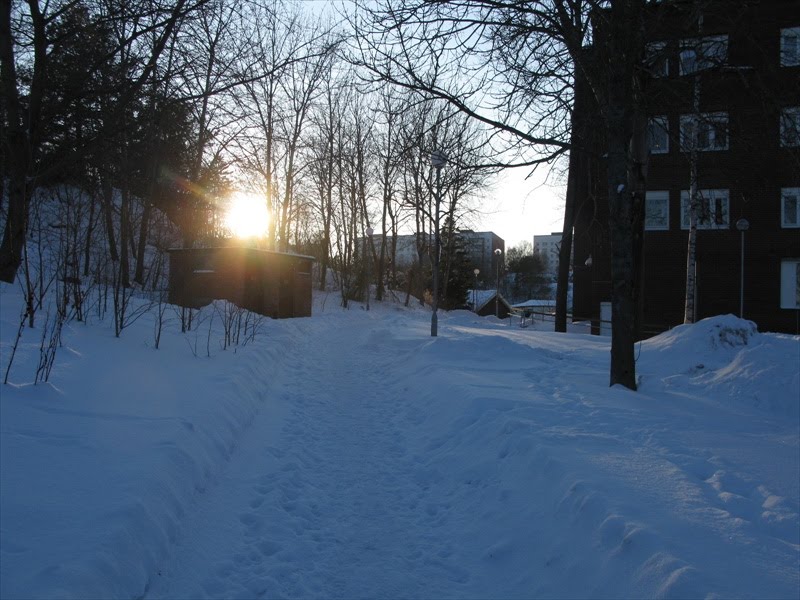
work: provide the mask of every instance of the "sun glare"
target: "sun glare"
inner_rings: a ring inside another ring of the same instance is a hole
[[[257,194],[242,192],[236,192],[231,196],[228,208],[224,220],[226,228],[235,236],[242,238],[266,237],[269,217],[264,197]]]

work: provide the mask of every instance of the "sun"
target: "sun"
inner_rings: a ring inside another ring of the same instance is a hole
[[[224,225],[235,237],[244,238],[257,238],[266,237],[269,219],[269,215],[264,197],[253,193],[237,191],[231,195],[228,207],[224,217]]]

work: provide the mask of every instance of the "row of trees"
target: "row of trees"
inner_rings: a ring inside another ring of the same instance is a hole
[[[552,162],[571,149],[570,160],[576,160],[581,152],[593,152],[572,126],[576,102],[575,90],[584,87],[597,107],[605,140],[612,283],[612,337],[610,383],[636,389],[635,357],[634,352],[642,243],[647,155],[646,91],[651,74],[646,59],[646,15],[663,4],[654,0],[542,0],[527,2],[496,0],[471,0],[429,3],[423,0],[364,2],[353,17],[357,63],[379,81],[387,81],[425,96],[435,96],[493,131],[490,144],[495,160],[533,166]],[[566,331],[567,284],[574,215],[574,182],[569,181],[561,248],[556,329]]]
[[[88,228],[122,289],[152,281],[148,257],[155,211],[168,215],[187,247],[220,232],[220,198],[241,179],[263,194],[271,213],[268,246],[280,250],[298,248],[320,258],[320,285],[326,285],[329,267],[348,296],[357,287],[360,240],[370,227],[380,234],[380,244],[370,245],[380,295],[395,279],[390,240],[404,226],[419,232],[418,265],[426,264],[432,223],[433,173],[427,157],[435,150],[449,157],[442,175],[443,239],[450,239],[465,215],[465,199],[477,197],[489,171],[511,164],[533,167],[586,150],[571,129],[575,82],[583,80],[600,110],[607,146],[609,214],[612,249],[612,356],[610,381],[635,389],[634,339],[647,151],[644,100],[649,75],[645,59],[644,12],[659,3],[648,0],[429,1],[415,0],[356,3],[345,28],[326,27],[282,2],[217,0],[52,0],[0,0],[0,59],[2,63],[2,159],[6,220],[0,252],[0,279],[13,282],[23,261],[32,200],[38,191],[69,183],[85,193]],[[568,189],[558,294],[558,330],[566,329],[566,285],[573,217]]]
[[[37,277],[25,251],[26,233],[61,221],[54,213],[36,224],[31,216],[40,214],[38,202],[55,206],[54,198],[65,185],[80,192],[68,195],[80,218],[73,220],[85,260],[69,260],[75,282],[104,273],[123,288],[163,285],[163,251],[171,245],[194,246],[224,234],[224,199],[234,187],[245,187],[262,195],[271,213],[266,247],[283,251],[294,249],[317,256],[320,287],[333,275],[345,291],[343,302],[359,293],[364,234],[369,227],[382,234],[370,257],[378,278],[378,295],[398,281],[391,241],[404,228],[421,232],[417,266],[430,263],[432,172],[428,157],[433,150],[446,152],[451,165],[442,176],[443,219],[452,232],[469,214],[469,200],[480,195],[485,179],[482,135],[466,116],[455,114],[442,102],[421,101],[416,95],[386,86],[364,86],[343,55],[344,33],[288,4],[255,0],[180,0],[167,5],[156,0],[61,0],[46,3],[3,0],[0,10],[3,100],[2,107],[3,147],[0,155],[4,224],[0,261],[0,279],[11,282],[24,271],[31,320],[43,291],[33,289]],[[417,273],[414,292],[420,297],[427,277]],[[166,234],[160,216],[167,215],[174,228]]]

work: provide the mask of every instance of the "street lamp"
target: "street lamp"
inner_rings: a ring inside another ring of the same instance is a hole
[[[366,299],[366,310],[370,311],[370,281],[371,279],[369,266],[371,266],[371,259],[373,248],[372,236],[374,231],[372,227],[367,227],[366,232],[369,248],[369,252],[365,251],[364,261],[365,267],[365,277]],[[370,258],[369,265],[368,267],[368,263],[367,254]]]
[[[494,253],[497,258],[497,279],[495,300],[496,308],[496,317],[499,318],[499,297],[500,275],[500,264],[501,260],[502,250],[498,248],[494,250]]]
[[[740,318],[743,318],[743,308],[744,286],[744,234],[749,228],[749,220],[742,218],[736,221],[736,228],[741,232],[740,273]]]
[[[476,313],[478,309],[477,304],[477,296],[478,276],[480,273],[480,269],[476,268],[473,271],[475,278],[475,282],[473,292],[473,308]]]
[[[430,156],[430,161],[431,165],[436,171],[435,210],[435,214],[434,223],[435,229],[433,261],[433,293],[431,327],[431,337],[437,337],[438,333],[438,321],[439,281],[440,241],[440,230],[439,226],[440,214],[441,192],[441,179],[440,181],[441,170],[446,164],[447,158],[443,152],[439,151],[433,151]]]

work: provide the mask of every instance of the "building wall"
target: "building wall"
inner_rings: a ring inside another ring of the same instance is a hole
[[[461,231],[460,234],[464,241],[467,260],[480,269],[479,279],[494,285],[498,264],[503,268],[505,257],[505,244],[504,240],[492,232],[483,232]],[[498,249],[502,251],[499,259],[494,253]]]
[[[562,232],[553,232],[548,235],[533,235],[533,245],[534,253],[540,254],[545,260],[547,272],[548,275],[556,276],[558,272],[559,258],[562,236]],[[574,242],[573,247],[571,256],[574,256]]]
[[[797,332],[797,310],[780,308],[781,261],[800,258],[800,229],[783,227],[781,189],[800,187],[800,147],[781,145],[781,112],[787,108],[800,106],[800,66],[781,66],[781,30],[800,26],[800,4],[794,0],[746,3],[732,0],[711,1],[699,27],[697,15],[690,12],[695,3],[665,2],[656,9],[649,27],[651,40],[664,44],[662,57],[667,61],[667,74],[652,81],[648,102],[650,116],[665,117],[668,124],[668,151],[650,154],[647,190],[666,194],[668,210],[662,229],[645,229],[642,321],[651,333],[683,322],[688,232],[682,222],[681,194],[689,190],[690,154],[680,142],[681,118],[693,114],[693,98],[698,84],[700,113],[728,114],[727,147],[698,152],[697,170],[699,190],[727,190],[728,207],[721,224],[712,229],[697,230],[697,319],[721,313],[740,314],[742,236],[734,224],[741,218],[750,222],[744,237],[744,317],[755,321],[761,330]],[[586,160],[578,178],[583,182],[575,231],[575,312],[597,317],[600,302],[610,299],[610,272],[605,177],[601,163]],[[728,52],[725,66],[716,66],[696,74],[681,74],[679,55],[684,39],[727,34]],[[584,138],[589,146],[599,148],[603,140],[586,130]],[[591,254],[593,262],[588,267],[580,261]]]
[[[224,247],[170,250],[169,281],[169,302],[183,306],[197,308],[204,306],[216,299],[226,299],[240,307],[274,318],[282,318],[311,316],[312,303],[311,270],[313,258],[294,254],[273,252],[234,246]]]
[[[500,249],[502,253],[500,260],[502,268],[505,252],[505,245],[504,240],[492,232],[476,232],[466,230],[458,232],[464,242],[467,260],[480,269],[479,279],[494,284],[494,276],[496,272],[498,260],[494,253],[495,249]],[[406,269],[418,260],[416,238],[415,234],[397,236],[396,263],[398,269]],[[373,244],[379,249],[382,237],[376,235],[373,239]],[[387,237],[387,247],[391,246],[392,238]]]

